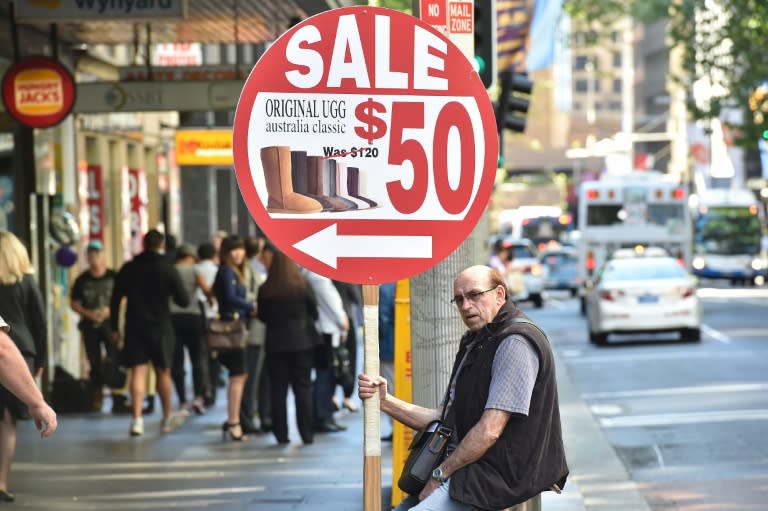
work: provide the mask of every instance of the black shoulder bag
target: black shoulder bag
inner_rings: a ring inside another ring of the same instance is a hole
[[[432,475],[432,471],[444,460],[447,447],[452,434],[452,429],[445,425],[445,418],[448,408],[450,384],[444,400],[443,411],[439,420],[432,421],[424,428],[415,433],[409,446],[408,455],[398,482],[398,487],[404,492],[411,495],[419,495]]]

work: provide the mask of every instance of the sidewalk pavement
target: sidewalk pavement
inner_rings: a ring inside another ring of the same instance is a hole
[[[10,489],[17,494],[16,507],[43,511],[129,510],[288,511],[361,511],[363,499],[363,414],[345,411],[337,413],[337,421],[350,428],[345,432],[316,435],[314,444],[302,446],[290,411],[292,443],[279,447],[271,434],[251,435],[245,443],[222,441],[221,424],[224,420],[223,391],[218,404],[204,416],[192,416],[179,428],[168,434],[161,433],[159,412],[145,418],[145,436],[129,438],[129,417],[102,414],[60,416],[60,428],[51,439],[41,440],[29,422],[19,423],[18,447],[10,478]],[[542,498],[542,511],[645,511],[649,509],[569,379],[565,366],[558,361],[560,399],[565,441],[572,475],[561,496],[548,491]],[[385,442],[382,449],[382,496],[387,503],[391,482],[391,445]]]

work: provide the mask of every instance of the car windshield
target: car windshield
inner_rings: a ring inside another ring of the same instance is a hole
[[[570,265],[577,264],[577,258],[573,254],[567,253],[548,253],[543,255],[542,260],[548,267],[566,266]]]
[[[519,259],[532,258],[536,257],[530,247],[526,245],[513,245],[508,249],[514,260],[515,259]]]
[[[669,258],[650,258],[646,259],[637,258],[633,259],[613,260],[607,263],[601,276],[601,280],[605,282],[636,280],[647,280],[664,279],[685,278],[686,274],[682,267],[673,259]]]

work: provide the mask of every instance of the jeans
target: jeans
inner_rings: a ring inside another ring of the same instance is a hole
[[[395,511],[474,511],[478,509],[473,506],[461,503],[450,498],[449,493],[449,489],[450,479],[443,483],[428,497],[419,503],[418,496],[409,496],[402,500],[394,510]]]
[[[192,370],[194,397],[202,397],[206,394],[208,381],[207,366],[204,356],[203,345],[204,341],[204,323],[201,315],[178,313],[171,316],[176,340],[172,370],[172,377],[180,403],[187,403],[185,382],[184,349],[186,347],[189,357]]]
[[[333,421],[333,407],[332,400],[336,384],[334,370],[331,366],[330,368],[315,369],[315,378],[313,391],[314,411],[314,421],[317,426],[329,421]]]

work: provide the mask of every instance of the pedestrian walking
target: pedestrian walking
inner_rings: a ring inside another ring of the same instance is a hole
[[[357,362],[358,336],[362,326],[362,287],[358,284],[353,284],[334,280],[333,283],[342,300],[343,306],[349,322],[349,328],[344,345],[348,358],[350,377],[336,383],[342,388],[343,399],[339,407],[334,399],[334,409],[343,408],[351,412],[358,412],[358,407],[353,400]],[[339,363],[338,359],[335,363]]]
[[[90,368],[89,376],[94,394],[93,399],[93,408],[97,411],[102,410],[103,387],[105,383],[102,367],[105,358],[116,361],[118,357],[118,349],[113,340],[110,317],[110,301],[117,273],[108,267],[104,256],[102,241],[92,240],[86,245],[86,257],[88,266],[75,280],[70,294],[71,308],[81,317],[78,326],[81,333]],[[118,390],[113,389],[111,393],[112,399],[112,413],[124,413],[128,412],[127,397]]]
[[[217,250],[211,242],[204,242],[198,246],[197,252],[198,258],[196,269],[203,279],[208,288],[212,289],[219,266],[217,262]],[[207,383],[204,403],[206,407],[211,407],[215,403],[217,391],[219,384],[220,365],[218,359],[209,352],[207,345],[203,343],[202,356],[206,365]],[[206,296],[200,288],[196,294],[197,300],[203,304],[204,317],[206,330],[210,321],[218,317],[218,306],[214,294]]]
[[[503,509],[515,506],[550,488],[559,491],[564,485],[568,474],[562,438],[553,353],[545,335],[508,299],[503,277],[497,270],[484,266],[472,266],[459,274],[453,285],[453,300],[468,331],[462,336],[443,403],[437,408],[426,408],[407,403],[387,393],[386,380],[380,376],[361,374],[358,381],[360,399],[370,399],[378,389],[382,410],[409,427],[421,430],[444,414],[445,423],[452,431],[446,456],[435,470],[420,494],[408,496],[396,507],[396,511]]]
[[[237,235],[230,235],[222,240],[219,252],[220,266],[214,282],[213,288],[218,304],[219,318],[226,320],[238,320],[247,323],[256,312],[256,303],[246,298],[246,276],[248,263],[245,259],[245,246],[243,238]],[[244,348],[219,352],[217,356],[220,363],[228,369],[227,408],[227,419],[222,425],[223,436],[237,442],[246,439],[240,420],[241,403],[247,374]]]
[[[161,427],[163,432],[170,432],[183,421],[180,415],[171,413],[171,396],[172,390],[171,371],[175,342],[169,302],[172,298],[177,305],[186,306],[190,303],[190,297],[185,288],[178,272],[166,259],[162,252],[164,245],[164,234],[153,228],[143,238],[143,251],[130,261],[124,264],[118,273],[112,294],[110,319],[115,341],[119,342],[121,337],[118,327],[118,318],[122,300],[126,300],[124,336],[124,357],[126,365],[132,369],[130,388],[133,418],[130,429],[131,436],[144,435],[142,408],[149,362],[153,364],[162,406],[163,417]]]
[[[193,298],[186,307],[178,306],[172,299],[169,304],[175,339],[175,346],[173,364],[171,374],[179,401],[179,408],[185,412],[191,411],[199,415],[205,412],[204,398],[208,384],[207,365],[203,351],[205,323],[202,304]],[[189,296],[196,297],[199,290],[206,296],[212,292],[205,280],[196,267],[196,250],[189,245],[183,244],[177,248],[175,267]],[[187,401],[185,370],[185,348],[191,365],[194,397],[191,402]]]
[[[42,375],[46,359],[46,341],[47,329],[43,300],[37,283],[33,276],[33,270],[27,250],[15,235],[7,231],[0,231],[0,316],[14,328],[8,334],[22,355],[29,374],[36,378]],[[0,501],[10,502],[15,499],[14,494],[8,490],[8,477],[16,448],[16,420],[28,418],[28,411],[24,401],[20,399],[10,390],[0,386]],[[37,420],[41,420],[40,401],[35,399]],[[27,398],[32,397],[27,386]]]
[[[266,325],[256,315],[248,320],[248,336],[246,348],[246,367],[247,375],[241,403],[240,422],[244,433],[256,433],[261,431],[253,422],[257,407],[257,400],[261,375],[265,356],[264,345]],[[266,278],[266,270],[259,260],[260,253],[263,246],[263,238],[252,237],[245,240],[246,266],[246,299],[251,302],[256,302],[259,288]]]
[[[320,356],[315,358],[315,376],[313,393],[314,409],[314,420],[315,432],[326,433],[343,431],[348,429],[335,421],[333,397],[336,386],[336,377],[333,365],[334,350],[346,341],[350,327],[350,321],[344,309],[342,299],[332,281],[328,278],[305,269],[304,275],[314,294],[317,302],[318,317],[315,326],[321,337],[321,342],[319,348]]]

